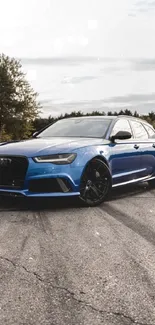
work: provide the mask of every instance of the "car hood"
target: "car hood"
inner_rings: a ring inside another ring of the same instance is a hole
[[[34,157],[40,155],[44,155],[57,153],[68,152],[68,153],[79,148],[87,146],[97,145],[101,145],[109,143],[109,141],[101,139],[87,138],[67,138],[53,137],[51,138],[35,138],[27,140],[21,141],[8,142],[4,143],[0,143],[0,155],[20,155],[28,157]]]

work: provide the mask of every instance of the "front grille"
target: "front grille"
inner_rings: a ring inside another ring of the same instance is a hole
[[[28,166],[28,162],[27,158],[23,157],[7,156],[0,156],[0,188],[1,188],[22,189],[23,187],[26,174]]]
[[[29,191],[35,193],[52,193],[56,192],[58,193],[69,192],[71,191],[71,187],[69,183],[66,179],[60,178],[48,178],[46,179],[41,179],[31,180],[29,183]]]

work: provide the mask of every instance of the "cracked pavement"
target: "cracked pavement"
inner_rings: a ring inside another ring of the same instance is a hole
[[[0,204],[0,325],[15,325],[101,325],[129,325],[133,324],[142,325],[155,325],[155,190],[151,190],[145,183],[142,185],[113,191],[112,198],[99,207],[93,208],[80,208],[76,201],[52,200],[19,200],[1,199]]]

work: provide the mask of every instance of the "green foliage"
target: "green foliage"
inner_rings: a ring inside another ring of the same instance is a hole
[[[21,139],[29,137],[32,132],[33,120],[38,116],[39,110],[39,106],[37,102],[37,93],[35,93],[29,84],[25,77],[25,74],[23,73],[21,63],[13,58],[0,54],[0,140],[3,141],[6,137],[9,139]]]
[[[144,115],[143,117],[148,123],[152,124],[155,129],[155,112],[151,112],[147,115]]]

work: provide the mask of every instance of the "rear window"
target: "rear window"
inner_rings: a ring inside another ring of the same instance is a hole
[[[148,134],[142,123],[140,122],[135,121],[131,120],[130,122],[132,127],[134,131],[135,138],[138,139],[148,139]]]
[[[155,133],[152,127],[146,124],[144,124],[144,126],[148,133],[150,138],[155,136]]]

